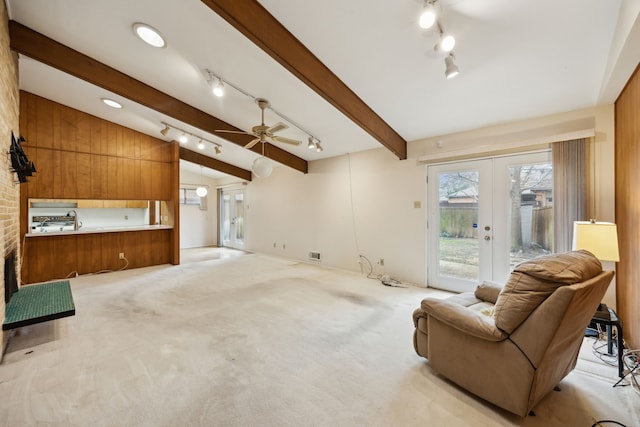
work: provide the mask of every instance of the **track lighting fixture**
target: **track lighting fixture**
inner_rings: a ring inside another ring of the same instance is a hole
[[[424,29],[429,29],[435,24],[437,16],[436,17],[436,12],[433,0],[426,0],[424,6],[423,11],[419,18],[419,26]]]
[[[313,137],[310,136],[308,139],[308,149],[312,150],[313,149],[315,148],[314,140]]]
[[[451,79],[459,74],[459,69],[457,66],[454,62],[454,58],[453,54],[449,54],[445,59],[445,63],[446,67],[445,71],[445,75],[447,79]]]
[[[323,147],[322,147],[320,142],[319,141],[315,144],[316,146],[316,151],[319,153],[323,151]]]
[[[212,93],[217,97],[221,97],[224,96],[225,90],[225,86],[222,78],[218,76],[208,69],[205,69],[205,73],[207,73],[207,80],[211,88]]]
[[[204,141],[208,142],[214,145],[215,154],[219,156],[222,152],[222,146],[217,143],[174,126],[164,122],[160,122],[164,127],[160,132],[163,136],[167,136],[172,129],[173,129],[181,133],[177,140],[182,144],[186,144],[188,141],[190,136],[198,140],[199,142],[197,146],[200,150],[204,150],[206,146],[205,147]]]
[[[224,85],[222,80],[221,79],[217,79],[217,80],[212,86],[212,90],[213,94],[217,97],[221,97],[224,96]]]
[[[439,53],[449,54],[445,58],[445,63],[446,67],[445,74],[446,78],[450,79],[459,74],[459,69],[454,61],[453,50],[456,44],[456,41],[454,36],[444,31],[440,17],[436,13],[436,4],[437,0],[425,0],[423,11],[419,19],[419,25],[423,28],[430,28],[436,24],[439,37],[439,41],[434,45],[434,50]]]

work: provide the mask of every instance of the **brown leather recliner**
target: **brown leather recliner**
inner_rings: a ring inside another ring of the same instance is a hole
[[[480,284],[474,293],[463,293],[446,299],[426,298],[413,314],[415,328],[414,345],[416,352],[427,359],[434,370],[476,395],[498,406],[523,417],[575,367],[584,332],[614,275],[612,271],[603,271],[600,262],[590,252],[582,250],[542,257],[522,263],[515,268],[503,289],[490,284]]]

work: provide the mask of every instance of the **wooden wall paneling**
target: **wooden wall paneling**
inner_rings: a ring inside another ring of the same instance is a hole
[[[53,114],[53,104],[42,98],[37,98],[35,101],[36,106],[35,117],[37,127],[36,128],[35,140],[31,143],[40,148],[53,148],[53,135],[54,131]]]
[[[51,191],[49,196],[42,193],[37,197],[47,198],[51,197],[56,198],[64,198],[64,191],[62,175],[63,174],[62,169],[61,152],[57,150],[44,150],[45,153],[48,153],[51,161],[49,166],[52,177],[51,182],[46,184],[51,186]]]
[[[73,199],[77,197],[77,186],[78,182],[77,165],[77,152],[60,151],[60,158],[61,178],[62,176],[61,184],[63,192],[62,193],[62,198],[69,199]]]
[[[619,239],[620,259],[616,269],[616,303],[617,313],[623,325],[624,338],[627,346],[633,349],[640,349],[640,223],[637,216],[640,211],[640,198],[637,193],[640,186],[640,170],[637,163],[640,158],[640,123],[637,118],[640,114],[640,71],[636,69],[615,104],[615,208]]]
[[[108,188],[106,199],[118,199],[118,182],[117,178],[118,170],[118,159],[114,156],[106,156],[107,164],[107,168],[103,172],[106,176]]]
[[[78,111],[76,115],[77,121],[77,141],[76,139],[77,147],[77,152],[82,153],[87,153],[87,154],[92,152],[92,116]]]
[[[54,147],[58,148],[65,151],[78,152],[78,128],[77,123],[79,119],[80,115],[76,113],[76,110],[55,104],[54,109],[54,122],[59,126],[60,132],[59,138],[56,138],[54,142]]]
[[[146,199],[154,197],[152,184],[152,162],[149,160],[139,160],[140,180],[140,194],[142,198]]]
[[[77,189],[76,198],[88,199],[93,198],[92,177],[92,173],[91,169],[92,163],[92,155],[88,153],[77,153],[77,183],[76,187]]]
[[[47,237],[47,239],[52,239],[54,246],[54,258],[56,262],[56,267],[51,269],[58,272],[54,275],[53,279],[64,279],[78,270],[78,258],[77,241],[76,236],[63,236]]]
[[[150,199],[157,200],[162,200],[162,182],[161,178],[162,168],[162,164],[158,161],[151,161],[149,165],[151,172],[151,186]]]
[[[147,135],[143,134],[139,134],[140,140],[140,151],[139,158],[147,160],[151,160],[152,156],[152,144],[151,137]]]
[[[77,235],[77,243],[78,273],[83,274],[94,273],[102,270],[102,264],[101,260],[102,254],[99,235],[94,234]]]
[[[180,264],[180,218],[179,197],[180,163],[179,144],[175,143],[171,143],[171,168],[168,172],[169,183],[167,187],[170,191],[169,204],[173,213],[173,222],[174,226],[171,230],[169,246],[169,261],[171,264],[178,265]]]

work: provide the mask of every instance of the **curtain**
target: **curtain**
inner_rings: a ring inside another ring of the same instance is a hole
[[[588,142],[585,138],[576,140],[565,141],[552,144],[552,156],[554,179],[553,189],[554,211],[554,252],[558,253],[571,250],[573,229],[573,222],[587,220],[588,176]]]

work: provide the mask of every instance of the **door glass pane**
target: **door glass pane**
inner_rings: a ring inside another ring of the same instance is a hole
[[[444,172],[438,175],[439,203],[439,269],[440,275],[470,280],[477,280],[479,276],[479,244],[478,237],[479,171]]]
[[[222,213],[223,219],[222,223],[223,235],[223,241],[227,243],[230,239],[231,234],[230,233],[231,225],[230,220],[231,216],[231,212],[230,195],[223,195],[222,200]]]
[[[553,176],[551,163],[512,165],[509,169],[510,188],[509,192],[510,208],[509,218],[510,254],[510,264],[511,270],[520,262],[553,252]]]
[[[237,242],[242,242],[244,239],[244,193],[235,194],[235,213],[236,217],[235,221],[236,231],[235,237]]]

